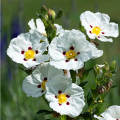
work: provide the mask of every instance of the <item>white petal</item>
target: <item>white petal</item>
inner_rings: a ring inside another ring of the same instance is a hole
[[[64,31],[64,30],[61,25],[55,24],[54,24],[57,30],[56,31],[56,35],[61,35]]]
[[[49,46],[47,38],[38,32],[36,31],[32,31],[34,32],[30,33],[30,39],[29,40],[32,44],[33,49],[38,50],[39,50],[40,53],[43,53],[46,49],[47,51],[48,44]],[[43,40],[42,41],[42,42],[39,41]]]
[[[34,19],[31,19],[28,23],[29,27],[33,30],[35,30],[36,29],[36,25],[35,24]]]
[[[118,37],[119,33],[118,24],[112,22],[108,24],[104,24],[104,29],[103,30],[105,34],[105,36],[116,37]]]
[[[71,79],[61,75],[62,74],[56,76],[55,74],[53,77],[50,81],[48,81],[46,86],[48,94],[50,92],[51,93],[58,94],[58,91],[61,90],[64,92],[67,87],[71,84],[72,80]],[[49,98],[48,97],[48,99],[49,99]]]
[[[28,34],[23,35],[25,34],[22,34],[20,35],[16,38],[12,39],[9,46],[7,50],[7,55],[15,62],[19,63],[23,63],[24,61],[23,62],[24,57],[21,53],[22,49],[23,50],[29,49],[27,48],[32,45],[31,44],[28,40],[24,40],[26,39],[25,36],[25,35],[30,35]]]
[[[44,34],[46,34],[45,28],[44,24],[41,19],[36,19],[37,30],[41,33]]]
[[[106,38],[105,36],[101,35],[98,39],[103,42],[113,42],[112,38]]]
[[[99,120],[106,120],[102,117],[100,117],[96,115],[94,115],[94,118],[97,118]]]
[[[64,61],[66,60],[56,61],[52,61],[51,59],[50,64],[59,69],[63,69],[70,70],[71,69],[76,70],[82,68],[84,65],[85,64],[81,61],[76,61],[73,59],[68,62]]]
[[[111,106],[103,113],[102,114],[104,117],[106,113],[107,114],[108,114],[112,117],[118,119],[120,119],[120,106],[114,105],[112,106]]]
[[[41,96],[45,93],[43,92],[42,94],[41,90],[42,92],[41,88],[36,87],[40,84],[41,80],[39,82],[39,79],[35,79],[31,74],[30,76],[26,77],[24,81],[23,82],[23,87],[22,85],[23,90],[28,96],[37,97]]]
[[[98,12],[96,13],[95,14],[100,24],[101,23],[103,22],[104,23],[109,23],[110,19],[110,17],[106,14]]]
[[[84,11],[86,12],[83,12],[80,16],[81,23],[85,28],[86,29],[90,28],[90,25],[95,26],[99,24],[98,20],[97,22],[97,18],[96,15],[92,12],[88,11]]]

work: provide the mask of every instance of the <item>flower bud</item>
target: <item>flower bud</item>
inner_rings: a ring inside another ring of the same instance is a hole
[[[54,10],[50,9],[48,11],[48,15],[54,19],[55,19],[56,14]]]

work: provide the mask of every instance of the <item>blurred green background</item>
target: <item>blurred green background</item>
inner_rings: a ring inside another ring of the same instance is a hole
[[[6,50],[8,46],[11,39],[15,37],[19,34],[23,32],[27,32],[28,28],[27,24],[30,19],[36,17],[36,14],[39,10],[41,6],[45,4],[49,8],[51,8],[57,11],[61,8],[64,12],[64,16],[55,22],[61,24],[64,28],[69,29],[76,28],[77,30],[79,23],[79,17],[81,13],[87,10],[89,10],[94,11],[92,12],[98,11],[109,14],[110,18],[111,16],[111,21],[113,21],[119,24],[120,27],[120,0],[2,0],[2,10],[1,17],[2,23],[1,46],[1,88],[2,92],[1,99],[2,99],[1,120],[41,120],[44,118],[41,116],[36,114],[36,112],[40,109],[45,108],[43,109],[48,109],[48,106],[45,105],[45,101],[40,99],[44,99],[42,98],[37,98],[27,97],[23,92],[21,86],[22,86],[22,82],[26,75],[22,70],[18,69],[18,65],[12,62],[8,56],[6,56]],[[104,56],[100,58],[98,62],[102,64],[105,60],[106,61],[110,62],[115,59],[117,62],[118,71],[117,73],[113,78],[114,82],[118,85],[116,88],[112,89],[106,98],[107,101],[109,105],[111,105],[115,104],[120,105],[120,37],[116,38],[113,43],[103,43],[99,42],[100,44],[100,49],[104,49]]]

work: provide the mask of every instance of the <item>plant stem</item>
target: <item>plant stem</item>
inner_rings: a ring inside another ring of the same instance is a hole
[[[65,115],[61,115],[61,119],[59,120],[66,120],[66,116]]]

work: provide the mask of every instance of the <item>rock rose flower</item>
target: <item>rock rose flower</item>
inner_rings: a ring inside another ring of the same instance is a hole
[[[89,59],[96,58],[102,56],[103,52],[102,50],[98,50],[95,46],[95,45],[86,40],[86,38],[84,34],[78,30],[65,30],[64,33],[63,33],[57,37],[54,38],[51,43],[49,47],[49,54],[51,58],[50,63],[52,65],[56,67],[56,68],[69,70],[71,69],[76,70],[82,68],[84,66],[84,62],[88,61]]]
[[[75,117],[79,115],[82,111],[84,106],[85,106],[84,97],[84,93],[82,88],[77,85],[73,83],[71,85],[71,80],[72,79],[68,78],[65,79],[60,77],[60,76],[55,79],[56,80],[52,79],[52,80],[47,82],[47,87],[46,85],[47,92],[45,96],[48,101],[50,102],[49,105],[53,110],[57,112],[61,115],[67,115],[71,117]]]
[[[84,26],[85,30],[86,28],[87,36],[88,34],[89,38],[94,39],[96,38],[100,40],[100,41],[107,42],[112,42],[112,39],[110,38],[106,38],[109,37],[118,37],[119,34],[118,29],[118,24],[111,22],[110,21],[110,17],[106,14],[101,13],[99,12],[95,13],[88,11],[83,12],[80,16],[80,18],[82,26]]]
[[[36,31],[35,31],[31,33],[20,34],[18,37],[11,40],[9,47],[7,50],[7,54],[14,62],[22,64],[27,68],[29,68],[39,64],[45,61],[49,60],[49,59],[48,55],[46,55],[42,54],[46,51],[48,44],[47,38],[41,34]],[[42,41],[42,42],[39,41],[43,40]]]

